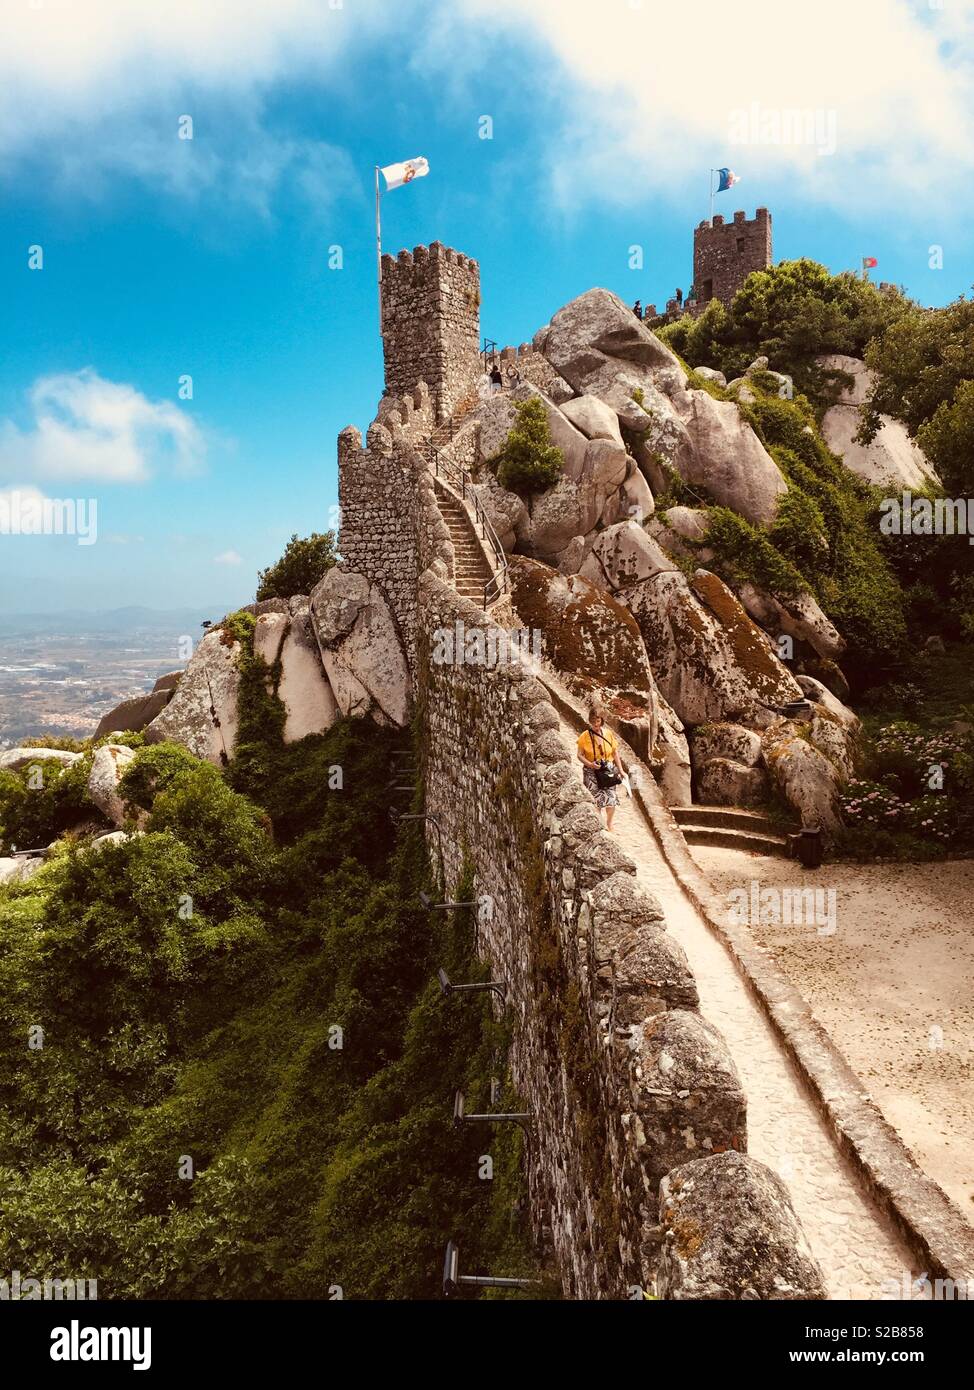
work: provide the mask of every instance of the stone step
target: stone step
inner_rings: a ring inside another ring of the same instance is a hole
[[[692,845],[728,848],[756,854],[787,857],[787,842],[784,837],[709,825],[683,825],[682,831],[687,844]]]
[[[675,819],[683,826],[689,825],[719,827],[741,830],[783,838],[785,830],[762,813],[740,808],[732,807],[695,805],[670,808]]]

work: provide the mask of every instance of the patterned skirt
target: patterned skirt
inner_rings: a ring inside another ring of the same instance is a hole
[[[583,771],[583,783],[593,796],[597,807],[602,808],[618,806],[618,786],[607,788],[599,787],[594,771],[586,767]]]

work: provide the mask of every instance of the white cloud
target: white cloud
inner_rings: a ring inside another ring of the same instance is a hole
[[[89,367],[75,373],[53,375],[38,379],[27,394],[34,421],[24,430],[8,419],[0,423],[0,477],[21,480],[60,479],[99,480],[105,482],[144,482],[160,463],[169,462],[179,471],[191,471],[204,454],[203,438],[195,422],[172,402],[150,400],[131,385],[107,381]]]
[[[278,136],[264,122],[264,101],[275,85],[310,77],[319,82],[334,70],[351,42],[367,41],[372,30],[392,17],[369,0],[337,5],[323,0],[129,0],[44,0],[34,9],[24,0],[0,0],[0,175],[24,173],[27,161],[36,180],[38,164],[44,167],[44,187],[75,197],[101,197],[111,178],[136,178],[171,196],[190,199],[208,191],[250,207],[266,218],[289,184],[308,210],[316,211],[357,185],[348,155],[326,141]],[[194,139],[178,139],[179,118],[193,116]]]
[[[783,6],[779,0],[748,0],[745,6],[723,0],[696,0],[691,7],[636,0],[461,0],[461,13],[478,22],[489,12],[493,24],[541,37],[561,66],[536,69],[535,80],[571,114],[551,136],[551,184],[562,208],[597,196],[622,203],[644,201],[648,191],[701,188],[705,216],[708,169],[726,162],[745,175],[747,201],[763,201],[762,181],[788,182],[803,198],[865,212],[895,207],[905,220],[935,211],[920,200],[940,193],[945,207],[974,172],[974,9],[964,2],[936,10],[917,0],[817,0],[815,7]],[[823,155],[814,145],[732,142],[734,113],[750,110],[754,102],[762,113],[803,109],[835,119],[836,153]]]
[[[348,36],[352,5],[336,9],[326,0],[222,0],[90,0],[43,0],[34,8],[24,0],[3,0],[4,44],[0,59],[0,70],[8,69],[11,80],[39,82],[70,97],[84,91],[107,91],[115,84],[150,86],[162,84],[175,71],[188,81],[201,80],[231,87],[285,75],[298,62],[311,67],[335,56]]]
[[[485,66],[534,93],[551,127],[544,192],[564,211],[590,202],[645,203],[648,195],[698,196],[705,215],[708,169],[728,162],[746,177],[741,195],[751,207],[787,189],[790,198],[863,215],[894,215],[905,224],[963,216],[974,194],[974,7],[969,0],[946,0],[939,10],[927,0],[817,0],[812,8],[773,0],[695,0],[691,6],[643,0],[339,0],[46,0],[34,9],[24,0],[0,0],[4,10],[0,63],[0,171],[25,173],[74,196],[100,196],[112,178],[135,178],[181,200],[211,194],[269,217],[287,192],[324,216],[335,199],[359,186],[351,160],[331,143],[276,133],[268,113],[274,94],[308,84],[366,82],[378,47],[400,51],[405,84],[434,79],[448,112],[470,104]],[[823,155],[815,145],[733,142],[733,117],[756,103],[760,114],[802,109],[835,121],[836,153]],[[195,140],[175,138],[181,114],[195,115]]]
[[[238,566],[242,564],[243,560],[241,556],[236,550],[228,549],[215,556],[213,563],[225,566]]]

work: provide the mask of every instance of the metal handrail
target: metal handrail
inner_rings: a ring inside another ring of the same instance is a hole
[[[466,469],[444,455],[433,442],[431,437],[428,441],[430,460],[435,476],[448,482],[460,496],[462,501],[469,501],[473,508],[475,525],[479,525],[483,535],[494,554],[493,575],[484,585],[484,604],[485,608],[508,591],[509,580],[508,575],[509,568],[504,549]]]

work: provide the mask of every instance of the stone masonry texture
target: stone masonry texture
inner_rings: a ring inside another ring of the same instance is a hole
[[[401,251],[397,258],[384,254],[381,266],[382,330],[387,394],[402,396],[412,392],[420,380],[427,382],[439,422],[447,419],[470,388],[479,370],[480,275],[477,262],[435,241],[430,246]]]
[[[767,208],[758,208],[754,220],[748,220],[744,211],[735,212],[732,223],[726,223],[721,215],[714,216],[712,227],[706,220],[696,228],[694,235],[694,294],[698,314],[713,297],[728,305],[751,273],[768,269],[772,263],[772,218]]]

